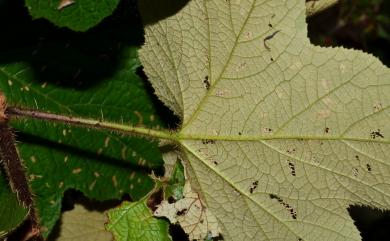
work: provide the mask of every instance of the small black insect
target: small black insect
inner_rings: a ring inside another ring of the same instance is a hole
[[[215,141],[210,139],[202,139],[202,143],[205,144],[215,144]]]
[[[325,133],[329,133],[329,129],[330,131],[329,127],[325,127],[325,131],[324,129]]]
[[[204,83],[207,90],[209,90],[210,86],[210,84],[209,80],[208,75],[206,75],[203,81],[203,83]]]
[[[384,138],[384,136],[380,133],[380,129],[379,129],[376,131],[371,132],[370,136],[371,136],[372,139],[375,139],[377,137]]]

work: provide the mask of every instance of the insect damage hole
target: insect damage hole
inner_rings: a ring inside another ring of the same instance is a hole
[[[372,169],[370,164],[367,163],[366,166],[368,172],[371,172]]]
[[[185,208],[182,210],[178,210],[176,213],[177,216],[181,216],[185,214],[187,211],[187,209]]]

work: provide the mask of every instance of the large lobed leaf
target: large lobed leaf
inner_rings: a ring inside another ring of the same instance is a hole
[[[311,45],[307,37],[307,30],[304,0],[230,0],[192,0],[176,14],[147,26],[145,32],[146,42],[140,53],[145,70],[159,98],[183,119],[178,135],[186,168],[193,186],[202,196],[209,209],[219,219],[224,240],[335,240],[360,240],[360,235],[347,211],[348,205],[367,205],[381,209],[390,209],[390,127],[388,123],[390,114],[390,71],[375,58],[360,51],[337,48],[324,48]],[[151,22],[144,11],[145,23]]]
[[[22,141],[18,145],[20,154],[27,169],[27,174],[31,183],[42,225],[49,232],[59,217],[62,197],[66,190],[72,188],[82,191],[88,197],[99,200],[118,198],[125,194],[130,194],[131,198],[138,199],[144,196],[153,186],[153,182],[148,176],[152,168],[159,168],[162,162],[159,150],[155,142],[137,137],[124,136],[104,131],[74,127],[65,125],[40,121],[24,120],[16,120],[11,123],[17,132],[17,137]],[[161,124],[153,108],[153,104],[147,93],[143,82],[135,73],[139,65],[134,47],[126,47],[121,53],[119,64],[115,72],[110,76],[110,80],[104,79],[85,87],[76,88],[38,79],[37,74],[31,66],[22,62],[4,64],[0,65],[0,89],[7,95],[8,104],[11,105],[68,115],[119,120],[135,125],[144,125],[155,127]],[[82,82],[85,78],[76,76],[67,81],[78,80]],[[7,219],[6,215],[1,217]]]

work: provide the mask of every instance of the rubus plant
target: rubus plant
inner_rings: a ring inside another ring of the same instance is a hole
[[[90,199],[99,201],[121,199],[120,205],[103,213],[78,204],[72,210],[63,214],[57,240],[170,240],[169,223],[180,225],[189,240],[361,240],[360,234],[347,210],[350,205],[367,206],[382,210],[390,208],[390,70],[376,58],[360,51],[341,48],[325,48],[312,45],[307,37],[306,17],[333,5],[336,1],[328,0],[210,0],[170,1],[146,0],[138,2],[143,28],[138,22],[136,3],[131,1],[52,0],[48,2],[24,0],[32,17],[44,17],[59,26],[65,26],[76,31],[86,31],[116,10],[131,11],[135,18],[122,24],[118,35],[102,24],[102,33],[93,28],[84,35],[75,33],[69,38],[61,31],[56,38],[40,36],[34,46],[0,49],[0,144],[2,169],[0,183],[0,235],[6,237],[25,220],[26,231],[17,237],[24,240],[47,238],[60,216],[62,198],[66,190],[74,188]],[[179,118],[179,123],[167,124],[162,108],[149,93],[153,89],[157,97]],[[107,35],[114,35],[116,41],[107,44]],[[151,87],[143,80],[141,66],[145,73]]]

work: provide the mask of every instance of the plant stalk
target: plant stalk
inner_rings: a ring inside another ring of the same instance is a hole
[[[149,129],[149,128],[133,126],[100,120],[89,119],[85,118],[75,117],[62,115],[49,113],[35,110],[30,110],[21,108],[11,107],[7,107],[6,112],[9,118],[29,118],[42,120],[59,122],[71,125],[80,126],[91,128],[106,130],[131,135],[136,134],[159,139],[165,139],[175,141],[178,139],[175,133],[166,131]]]

